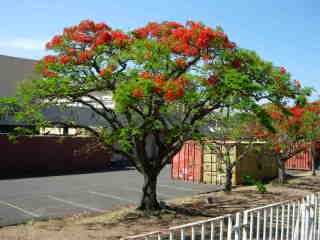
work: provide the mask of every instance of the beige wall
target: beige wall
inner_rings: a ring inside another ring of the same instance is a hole
[[[255,143],[242,160],[237,163],[233,171],[233,185],[241,184],[244,176],[248,175],[257,180],[270,179],[276,177],[278,172],[276,162],[267,151],[266,146],[262,143]],[[219,184],[223,184],[225,182],[226,178],[225,164],[219,161],[216,155],[210,151],[210,149],[206,146],[204,146],[203,157],[203,183]],[[238,148],[234,147],[231,151],[231,159],[234,159],[234,161],[245,152],[248,145],[245,143],[237,147]]]

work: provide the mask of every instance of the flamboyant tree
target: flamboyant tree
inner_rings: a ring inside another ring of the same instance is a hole
[[[311,152],[312,164],[312,174],[316,176],[316,162],[318,159],[317,147],[317,143],[320,139],[320,127],[319,129],[320,121],[320,102],[316,101],[318,102],[313,102],[305,104],[300,110],[300,114],[299,115],[297,120],[296,118],[296,124],[299,124],[299,135],[304,137],[305,141],[309,143]]]
[[[210,113],[224,107],[225,103],[235,108],[253,112],[263,119],[266,114],[258,103],[265,99],[276,104],[282,104],[289,98],[295,98],[301,91],[290,81],[290,76],[283,67],[279,68],[263,60],[253,52],[238,48],[227,36],[220,27],[213,29],[197,22],[188,21],[185,25],[174,22],[150,23],[145,26],[126,33],[122,31],[113,29],[106,24],[85,20],[78,25],[63,29],[63,33],[54,37],[46,46],[53,54],[45,57],[37,64],[43,77],[23,86],[17,99],[17,103],[20,107],[19,117],[30,120],[39,126],[58,125],[86,129],[105,146],[130,160],[144,178],[140,208],[144,210],[158,210],[159,206],[156,195],[156,187],[158,174],[165,165],[180,148],[184,142],[199,133],[199,126],[203,118]],[[41,114],[41,110],[53,105],[67,107],[71,104],[78,104],[89,109],[102,120],[101,126],[96,128],[89,125],[82,125],[75,121],[50,121]],[[96,93],[111,94],[116,107],[111,109]]]
[[[310,148],[311,148],[313,157],[315,160],[315,143],[319,138],[320,131],[317,127],[320,122],[320,111],[319,104],[315,103],[305,103],[302,105],[298,104],[293,107],[287,107],[286,111],[275,106],[269,106],[268,110],[272,119],[275,131],[268,131],[264,126],[260,125],[255,129],[257,136],[268,142],[271,150],[277,162],[279,171],[279,183],[283,183],[286,181],[285,162],[297,154]]]

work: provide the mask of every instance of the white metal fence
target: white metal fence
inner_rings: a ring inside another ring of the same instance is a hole
[[[153,232],[145,234],[128,237],[125,239],[138,240],[212,240],[301,240],[320,240],[320,193],[314,193],[302,198],[298,200],[287,201],[273,204],[248,210],[234,214],[230,214],[214,218],[173,227],[162,231]]]

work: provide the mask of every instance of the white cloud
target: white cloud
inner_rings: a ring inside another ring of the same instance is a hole
[[[25,38],[15,38],[15,39],[8,40],[10,39],[4,40],[0,40],[0,48],[10,48],[27,50],[40,51],[45,49],[45,45],[46,41],[33,39]]]

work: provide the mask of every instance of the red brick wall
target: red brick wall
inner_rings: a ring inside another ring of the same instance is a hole
[[[107,168],[110,163],[111,157],[111,152],[102,149],[92,138],[84,137],[33,136],[31,137],[24,136],[22,137],[18,137],[16,143],[11,142],[6,135],[0,135],[0,176],[21,173],[39,173],[63,171],[92,170]]]

